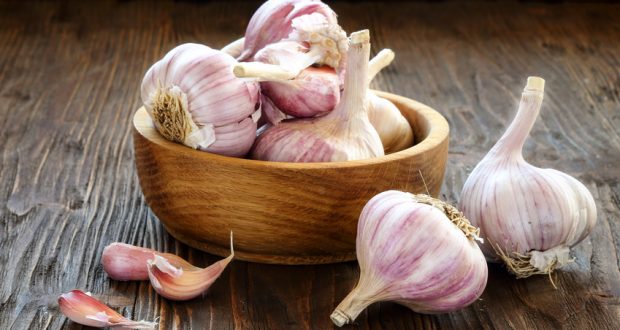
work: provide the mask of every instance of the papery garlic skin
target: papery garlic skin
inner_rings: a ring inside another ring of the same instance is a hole
[[[347,72],[345,80],[345,87],[341,100],[333,111],[323,117],[307,119],[298,119],[283,122],[266,130],[256,141],[251,153],[252,159],[288,162],[318,162],[366,159],[384,155],[383,148],[377,132],[368,121],[368,79],[367,75],[370,45],[368,30],[351,34],[351,42],[347,56]]]
[[[256,128],[256,116],[252,115],[258,110],[259,86],[257,82],[236,78],[231,69],[237,63],[230,55],[200,44],[183,44],[173,49],[147,71],[142,83],[141,90],[142,100],[158,131],[168,139],[201,150],[231,156],[244,156],[253,144]]]
[[[259,121],[259,127],[267,123],[271,125],[275,125],[286,119],[291,119],[295,117],[286,114],[279,109],[273,102],[270,98],[261,93],[261,109],[262,113],[261,117],[261,121]]]
[[[228,257],[217,262],[205,268],[200,268],[187,264],[184,265],[174,264],[175,259],[169,259],[157,254],[153,259],[147,261],[147,270],[151,284],[158,294],[170,300],[181,301],[189,300],[201,295],[217,280],[227,266],[234,258],[234,252],[231,232],[231,253]]]
[[[104,328],[105,327],[129,329],[153,329],[157,326],[157,322],[137,321],[133,321],[126,318],[106,305],[86,293],[79,290],[73,290],[59,296],[58,301],[59,306],[62,313],[74,322],[87,326]]]
[[[360,266],[360,278],[357,285],[335,310],[331,317],[335,324],[339,326],[351,322],[370,304],[381,301],[393,301],[406,306],[419,313],[438,313],[454,311],[471,304],[482,294],[487,282],[488,270],[484,256],[475,241],[476,231],[453,207],[425,195],[417,195],[393,190],[381,193],[372,198],[363,208],[358,224],[356,243],[357,258]],[[452,218],[448,218],[447,214],[451,214]]]
[[[329,24],[337,24],[337,18],[335,12],[325,4],[320,1],[306,0],[269,0],[259,7],[250,20],[245,35],[244,50],[237,60],[242,61],[251,60],[255,53],[269,44],[280,41],[288,37],[293,30],[292,22],[296,17],[315,13],[322,14]]]
[[[505,262],[509,270],[520,278],[538,274],[548,274],[557,268],[571,261],[568,250],[587,236],[597,221],[596,208],[593,197],[584,185],[569,175],[553,169],[543,169],[530,165],[523,159],[522,150],[525,141],[539,113],[543,101],[544,80],[537,77],[530,77],[524,90],[516,117],[502,137],[474,169],[465,183],[461,194],[460,207],[472,223],[480,227],[482,235],[488,243],[483,251],[490,260],[501,260]]]

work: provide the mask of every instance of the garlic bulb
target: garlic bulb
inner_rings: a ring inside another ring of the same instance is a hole
[[[369,101],[369,120],[378,133],[381,139],[385,153],[391,153],[399,151],[412,146],[414,141],[413,129],[407,120],[393,103],[370,92],[368,95]],[[369,80],[372,81],[378,73],[392,62],[395,56],[394,52],[389,49],[383,49],[369,62]]]
[[[324,16],[318,13],[308,14],[292,19],[293,30],[288,39],[266,46],[255,54],[254,60],[267,65],[259,65],[251,62],[237,64],[233,71],[237,77],[251,77],[262,81],[261,86],[262,92],[269,97],[282,112],[295,117],[313,117],[331,111],[340,100],[340,80],[336,70],[340,70],[344,61],[348,45],[346,34],[337,24],[330,24]],[[310,67],[311,65],[322,66],[318,68]]]
[[[320,1],[310,0],[269,0],[262,4],[253,15],[246,30],[245,36],[244,49],[238,60],[243,61],[251,60],[256,52],[268,45],[282,40],[288,37],[293,31],[292,23],[294,19],[300,16],[316,13],[322,15],[329,24],[336,24],[337,20],[335,12],[325,4]]]
[[[229,156],[245,156],[255,139],[256,122],[260,113],[257,109],[259,97],[259,87],[258,83],[237,78],[232,74],[232,67],[237,63],[231,56],[203,45],[195,44],[183,44],[173,49],[161,60],[156,63],[147,71],[141,86],[142,100],[158,131],[169,140],[187,145],[193,148]]]
[[[207,290],[220,275],[234,257],[232,237],[231,232],[231,255],[205,268],[195,267],[184,259],[173,254],[165,253],[121,243],[112,243],[104,249],[102,260],[103,268],[110,278],[123,281],[132,280],[150,280],[152,287],[163,297],[173,300],[187,300],[197,297]]]
[[[363,208],[358,224],[356,243],[357,258],[360,266],[360,277],[356,286],[338,306],[331,315],[332,321],[338,326],[350,323],[370,304],[381,301],[394,301],[420,313],[436,313],[453,311],[465,307],[473,302],[482,294],[487,282],[488,271],[485,259],[475,240],[478,232],[454,207],[426,195],[418,195],[392,190],[375,195]]]
[[[371,158],[384,155],[383,150],[379,136],[368,120],[368,102],[367,98],[368,88],[368,78],[367,73],[370,47],[368,30],[352,33],[347,58],[347,66],[344,92],[341,100],[333,111],[323,117],[304,119],[296,119],[283,122],[266,130],[257,140],[251,152],[251,157],[255,159],[264,160],[290,162],[314,162],[341,161]]]
[[[157,326],[157,322],[137,321],[133,321],[128,319],[93,297],[89,293],[85,293],[79,290],[72,290],[72,291],[59,295],[58,304],[62,313],[74,322],[91,327],[104,327],[130,329],[153,329]]]
[[[596,207],[592,196],[583,184],[567,174],[551,169],[543,169],[530,165],[523,159],[522,150],[525,141],[539,113],[543,98],[544,80],[537,77],[529,77],[522,95],[517,115],[502,137],[474,169],[465,183],[461,196],[460,207],[472,223],[480,227],[482,235],[488,243],[484,253],[491,259],[501,258],[509,270],[520,278],[538,274],[550,274],[554,269],[571,261],[569,257],[569,248],[584,239],[595,225],[596,219]]]

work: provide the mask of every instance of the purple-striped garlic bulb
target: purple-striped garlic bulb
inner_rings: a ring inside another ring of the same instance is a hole
[[[396,152],[412,146],[414,142],[414,136],[412,127],[396,106],[390,101],[384,98],[378,96],[372,92],[368,92],[369,106],[369,120],[380,136],[385,154]],[[380,71],[391,63],[395,56],[394,52],[389,49],[383,49],[369,62],[369,81],[372,81]]]
[[[256,123],[260,114],[259,107],[259,83],[238,78],[231,72],[237,61],[225,52],[212,49],[204,45],[188,43],[174,48],[148,70],[143,79],[141,89],[142,100],[158,131],[167,139],[196,149],[229,156],[243,157],[249,151],[255,139]]]
[[[522,95],[517,115],[502,137],[474,169],[464,184],[460,199],[460,207],[473,224],[480,227],[482,236],[486,241],[484,249],[485,255],[493,261],[502,260],[510,271],[520,279],[536,274],[549,274],[555,269],[571,261],[568,250],[587,236],[597,221],[596,206],[592,195],[582,183],[565,173],[552,169],[542,169],[529,164],[524,159],[522,153],[523,145],[538,116],[542,103],[544,91],[544,79],[537,77],[529,77]]]
[[[268,0],[258,8],[251,18],[245,33],[244,50],[237,59],[240,61],[245,61],[252,60],[256,52],[268,45],[282,40],[288,37],[293,31],[292,21],[298,17],[315,13],[323,16],[329,24],[337,24],[337,17],[335,12],[327,5],[318,0]]]
[[[350,323],[370,304],[381,301],[393,301],[420,313],[439,313],[457,310],[474,302],[482,293],[487,283],[488,271],[484,256],[476,242],[478,230],[469,223],[457,209],[450,205],[426,195],[415,195],[404,192],[391,190],[378,194],[369,201],[363,209],[358,222],[356,245],[357,258],[360,266],[360,277],[356,286],[335,309],[331,316],[332,321],[338,326]]]
[[[257,139],[251,153],[252,159],[287,162],[318,162],[341,161],[364,159],[380,156],[384,154],[380,138],[368,119],[368,67],[370,43],[368,30],[364,30],[351,34],[350,45],[347,56],[347,67],[344,92],[341,100],[333,111],[322,117],[288,120],[269,128],[262,134]]]
[[[280,110],[289,115],[297,117],[312,117],[326,113],[332,110],[339,101],[341,80],[337,72],[342,69],[348,45],[346,33],[335,23],[331,25],[323,15],[317,13],[303,15],[292,20],[293,31],[286,40],[271,44],[258,51],[254,57],[255,62],[240,63],[235,66],[234,73],[239,77],[254,78],[260,81],[262,92],[269,97]]]

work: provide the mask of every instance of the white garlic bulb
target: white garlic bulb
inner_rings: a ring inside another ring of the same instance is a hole
[[[538,274],[548,274],[558,267],[570,262],[569,249],[587,236],[596,223],[596,208],[593,197],[584,185],[571,176],[553,169],[543,169],[530,165],[523,159],[522,150],[525,141],[539,113],[543,98],[544,80],[537,77],[530,77],[523,92],[518,112],[514,120],[502,137],[475,168],[465,183],[461,196],[460,208],[473,224],[480,227],[482,236],[486,242],[484,251],[489,259],[501,258],[509,270],[520,278]]]
[[[189,43],[178,46],[165,55],[163,59],[155,63],[146,73],[141,86],[142,100],[158,131],[169,140],[187,145],[193,148],[229,156],[244,156],[249,150],[254,142],[256,130],[256,122],[260,113],[259,108],[259,83],[236,78],[231,69],[237,62],[230,55],[203,45]]]
[[[377,132],[368,121],[368,87],[369,33],[367,29],[352,34],[346,63],[347,69],[345,80],[345,88],[340,102],[333,111],[322,117],[296,119],[285,121],[267,129],[256,141],[251,153],[252,159],[288,162],[317,162],[340,161],[366,159],[384,155],[383,148]]]
[[[357,285],[338,306],[331,315],[332,321],[339,326],[350,323],[370,304],[381,301],[394,301],[421,313],[437,313],[453,311],[464,307],[475,301],[482,293],[487,283],[488,271],[485,259],[476,242],[478,230],[469,223],[458,210],[448,204],[426,195],[415,195],[404,192],[391,190],[376,195],[363,208],[358,224],[356,243],[356,251],[360,269],[360,277]]]

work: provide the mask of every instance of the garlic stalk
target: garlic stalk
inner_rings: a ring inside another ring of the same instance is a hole
[[[569,249],[587,236],[596,222],[596,208],[593,197],[584,185],[571,176],[553,169],[538,168],[527,163],[522,156],[523,145],[539,113],[542,104],[544,88],[544,80],[538,77],[529,77],[522,95],[517,115],[502,137],[474,169],[466,181],[461,194],[460,206],[464,213],[476,225],[480,227],[482,235],[489,244],[484,250],[488,258],[496,260],[500,259],[506,264],[507,268],[519,278],[527,277],[536,274],[549,274],[555,269],[572,261],[569,256]]]
[[[232,74],[232,68],[237,62],[229,55],[200,44],[183,44],[173,49],[147,71],[141,86],[142,100],[158,131],[166,138],[193,148],[229,156],[245,156],[255,139],[256,122],[260,113],[258,107],[259,87],[258,83],[237,78]]]
[[[196,267],[180,257],[173,254],[165,253],[121,243],[112,243],[104,249],[102,260],[103,268],[110,278],[123,281],[134,280],[149,280],[156,291],[161,295],[172,300],[188,300],[198,296],[208,289],[234,257],[232,231],[230,240],[231,248],[231,255],[205,268]]]
[[[124,317],[120,314],[98,300],[92,297],[89,293],[85,293],[79,290],[73,290],[59,296],[58,301],[59,306],[62,313],[74,322],[88,326],[101,328],[105,327],[131,329],[153,329],[157,326],[157,322],[137,321],[133,321]]]
[[[243,51],[245,38],[240,38],[236,40],[225,46],[221,49],[221,51],[233,57],[233,58],[237,58],[241,53]]]
[[[488,271],[485,259],[476,242],[478,232],[458,210],[448,204],[426,195],[414,195],[409,193],[391,190],[378,194],[369,201],[362,210],[357,227],[356,249],[360,270],[360,277],[356,286],[335,309],[331,316],[332,321],[338,326],[350,323],[368,306],[378,301],[394,301],[420,313],[437,313],[454,311],[471,304],[482,294],[487,282]]]
[[[386,154],[396,152],[412,146],[414,141],[414,137],[412,127],[400,111],[393,103],[371,92],[368,94],[369,102],[369,120],[380,136],[384,150]],[[389,49],[383,49],[369,62],[369,80],[372,81],[377,74],[384,68],[390,64],[395,57],[394,52]]]
[[[314,162],[341,161],[371,158],[384,155],[383,150],[379,136],[368,120],[368,102],[367,98],[368,88],[368,65],[370,44],[368,30],[364,30],[351,34],[346,66],[345,87],[341,100],[333,111],[322,117],[315,118],[290,120],[269,128],[258,138],[251,152],[251,158],[262,160],[293,162]]]
[[[328,24],[337,24],[336,14],[325,4],[320,1],[308,0],[269,0],[259,7],[250,20],[245,35],[244,49],[242,53],[238,58],[239,61],[245,61],[252,60],[256,52],[268,45],[282,40],[288,37],[293,31],[293,20],[298,17],[314,13],[322,15]]]

